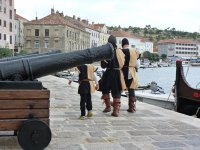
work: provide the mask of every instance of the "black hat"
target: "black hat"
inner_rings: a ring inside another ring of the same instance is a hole
[[[116,42],[117,43],[116,39],[117,38],[112,35],[110,35],[108,39],[108,42],[112,44],[114,48],[117,48]]]
[[[122,41],[122,47],[125,45],[129,45],[129,42],[127,38],[123,38]]]

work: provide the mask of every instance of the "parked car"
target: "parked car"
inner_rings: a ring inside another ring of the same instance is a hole
[[[62,72],[58,72],[54,75],[58,77],[63,77],[63,78],[67,77],[72,76],[71,72],[69,71],[60,71]]]

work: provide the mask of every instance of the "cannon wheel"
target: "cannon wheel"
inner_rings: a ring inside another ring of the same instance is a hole
[[[45,148],[50,143],[51,139],[51,131],[48,125],[41,121],[37,120],[29,120],[22,124],[22,125],[18,131],[17,138],[18,136],[18,141],[21,147],[26,150],[41,150]]]

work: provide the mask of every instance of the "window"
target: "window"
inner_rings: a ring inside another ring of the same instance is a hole
[[[56,29],[55,29],[55,36],[59,37],[57,36],[59,35],[58,32],[60,30]]]
[[[4,34],[4,40],[6,40],[6,34]]]
[[[49,37],[49,29],[45,29],[45,37]]]
[[[69,36],[68,29],[67,31],[67,38]]]
[[[12,6],[12,0],[9,0],[9,5]]]
[[[12,36],[10,36],[10,44],[12,44]]]
[[[39,41],[35,41],[34,47],[36,48],[40,48],[40,44]]]
[[[31,29],[27,29],[27,36],[31,36]]]
[[[29,40],[27,40],[26,43],[27,48],[31,48],[31,41]]]
[[[0,12],[2,12],[2,6],[0,4]]]
[[[6,15],[6,8],[4,6],[4,12]]]
[[[10,23],[9,30],[11,33],[12,31],[12,23]]]
[[[10,15],[10,19],[12,19],[12,10],[10,10],[10,14],[8,15]]]
[[[1,32],[0,34],[0,41],[1,39]]]
[[[4,27],[6,27],[6,21],[4,19]]]
[[[49,48],[49,41],[45,41],[45,46],[44,44],[45,48]]]
[[[1,18],[0,20],[0,27],[1,25]]]
[[[35,36],[39,36],[39,29],[35,29]]]

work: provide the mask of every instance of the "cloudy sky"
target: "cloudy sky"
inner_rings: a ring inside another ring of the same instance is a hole
[[[37,13],[37,17],[40,18],[44,17],[50,14],[50,10],[54,7],[54,9],[64,13],[64,15],[80,17],[82,19],[88,19],[90,23],[104,23],[109,26],[113,26],[130,27],[128,26],[137,27],[144,27],[147,25],[151,25],[151,27],[156,27],[160,29],[165,29],[169,27],[181,31],[196,32],[200,32],[200,0],[15,0],[15,7],[18,14],[24,17],[29,20],[35,19]]]

